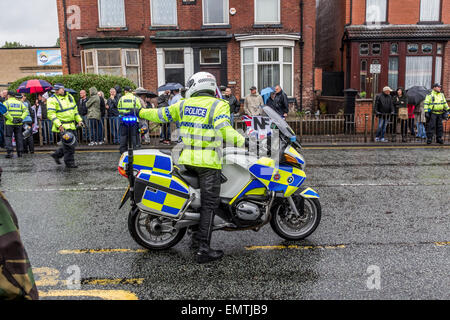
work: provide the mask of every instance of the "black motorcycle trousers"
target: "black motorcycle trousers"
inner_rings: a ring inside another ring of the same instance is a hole
[[[200,167],[186,166],[189,171],[197,173],[199,177],[201,196],[200,221],[198,229],[194,235],[195,239],[201,244],[205,244],[210,245],[212,231],[215,213],[219,206],[220,202],[221,174],[221,170]]]

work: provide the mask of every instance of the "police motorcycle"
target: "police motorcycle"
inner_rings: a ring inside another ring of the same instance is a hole
[[[301,240],[311,235],[319,225],[321,218],[321,207],[318,193],[312,189],[302,187],[305,181],[305,161],[301,153],[301,145],[296,140],[295,133],[283,119],[272,109],[266,106],[263,110],[272,121],[272,127],[279,137],[273,136],[270,149],[273,156],[265,157],[241,148],[225,148],[222,155],[224,160],[222,172],[221,199],[220,206],[215,216],[213,230],[236,231],[250,230],[257,231],[269,223],[275,233],[286,240]],[[163,250],[175,246],[184,236],[191,226],[199,225],[201,197],[198,177],[181,165],[174,165],[174,161],[170,152],[154,150],[142,150],[134,151],[129,137],[129,149],[120,158],[118,172],[129,180],[129,186],[121,201],[120,208],[130,199],[131,208],[128,218],[128,226],[130,234],[137,243],[150,250]],[[123,117],[123,124],[129,123],[131,127],[138,119],[134,116]]]

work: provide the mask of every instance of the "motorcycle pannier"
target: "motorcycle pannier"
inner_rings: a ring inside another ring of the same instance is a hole
[[[179,218],[189,199],[189,186],[178,178],[169,174],[164,174],[149,170],[141,170],[136,177],[135,184],[135,200],[137,205],[141,210],[164,216],[167,216],[173,218]]]

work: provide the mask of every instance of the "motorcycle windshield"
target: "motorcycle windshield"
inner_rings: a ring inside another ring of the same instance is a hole
[[[285,120],[275,111],[270,107],[268,106],[264,106],[263,109],[265,113],[277,127],[280,131],[281,135],[282,134],[289,139],[293,137],[295,137],[295,133]]]

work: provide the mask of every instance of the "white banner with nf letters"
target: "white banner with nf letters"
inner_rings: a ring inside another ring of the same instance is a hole
[[[250,136],[256,137],[261,140],[264,139],[272,134],[272,128],[271,130],[272,120],[268,117],[256,116],[252,117],[244,115],[243,119],[247,126],[247,135]]]

